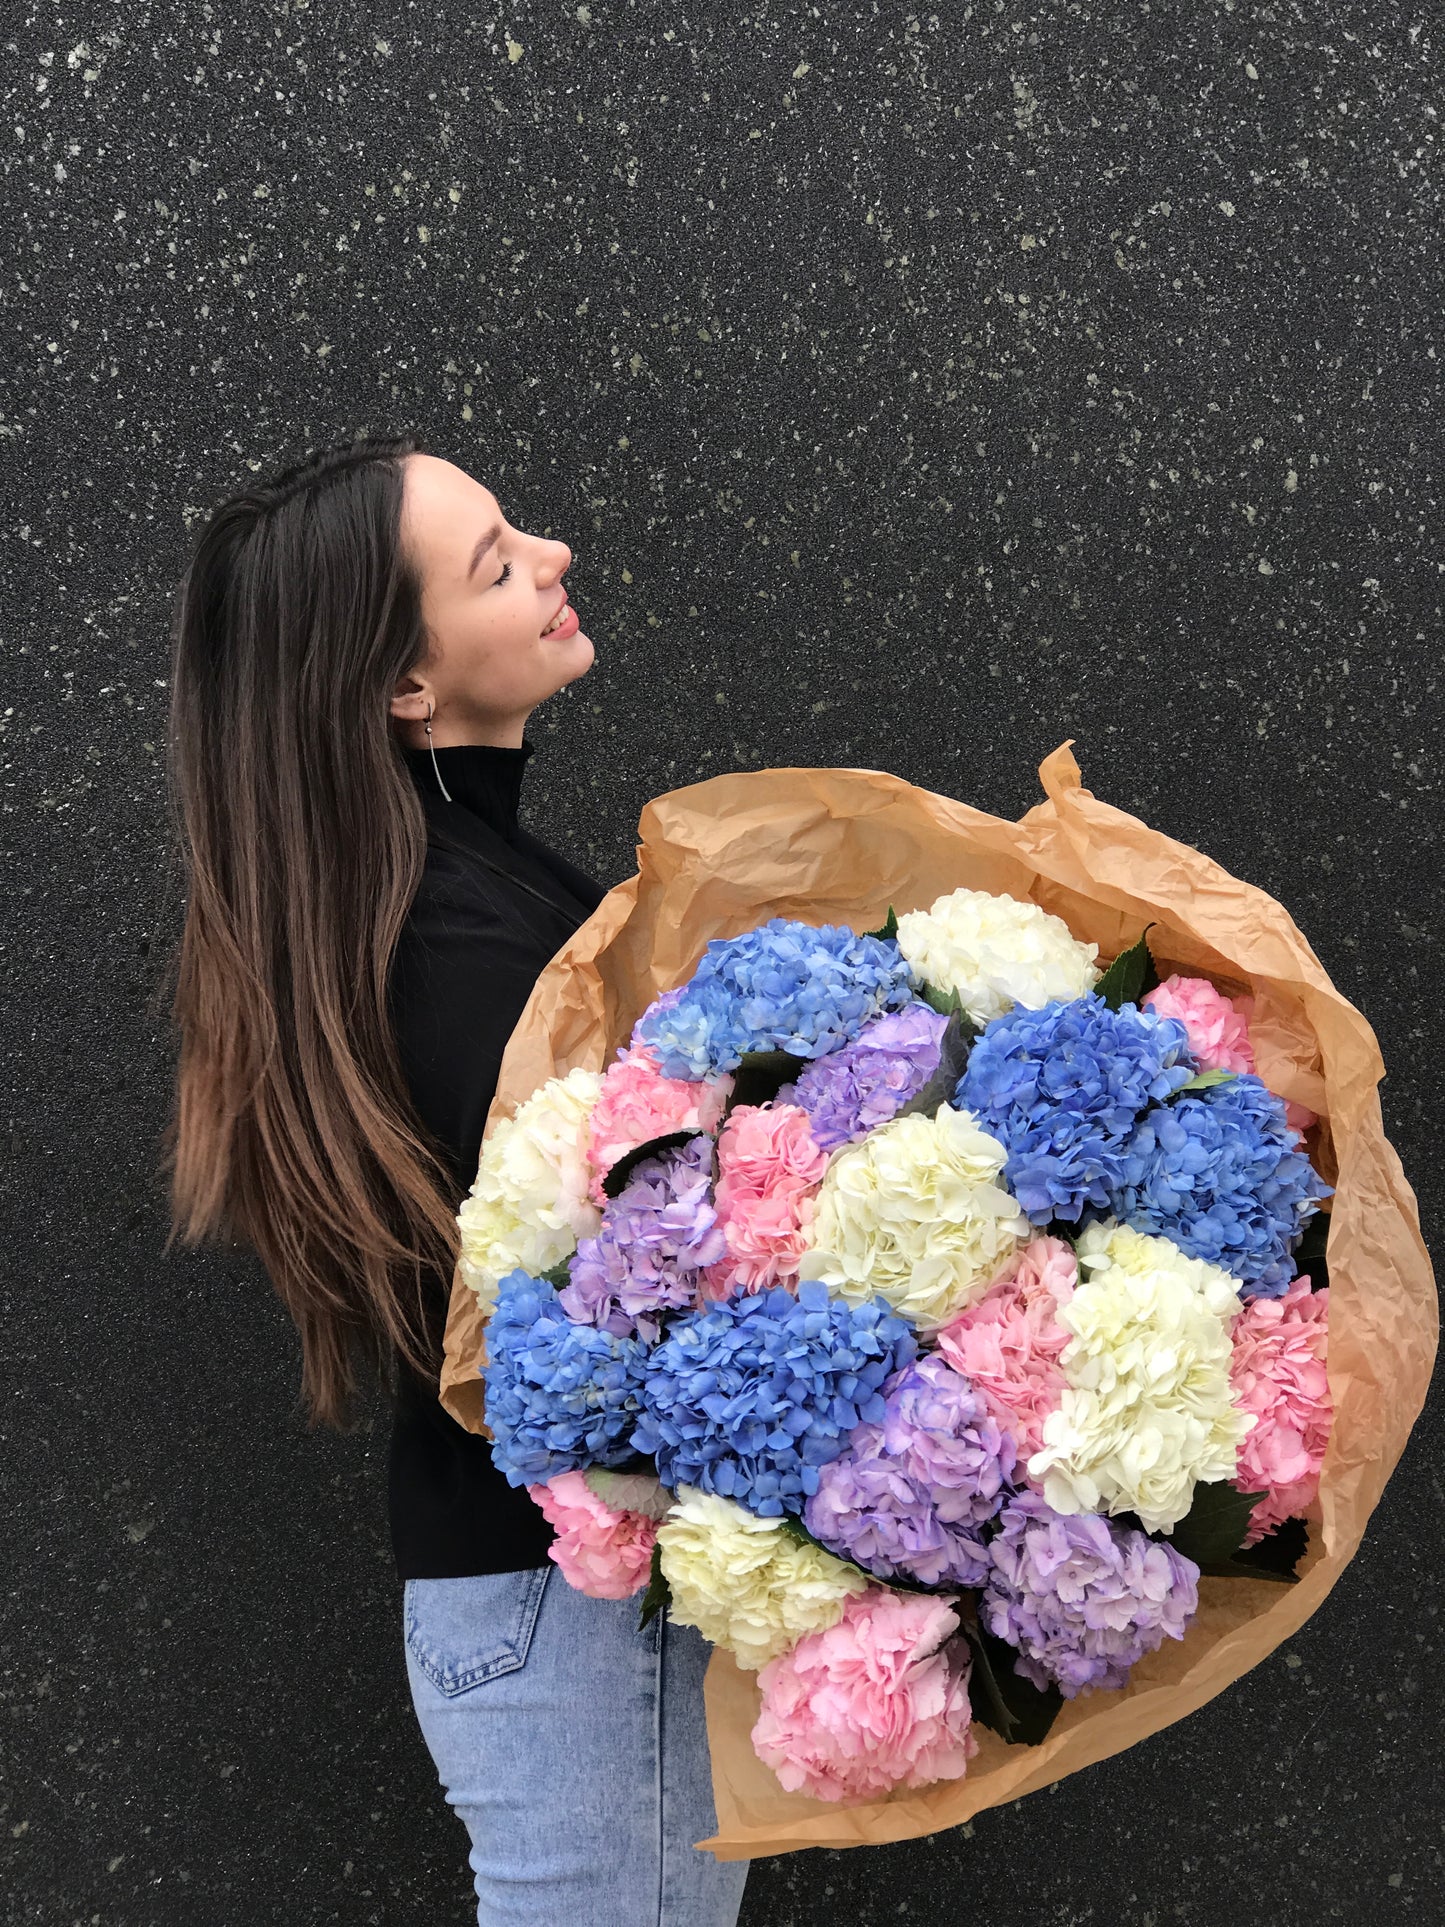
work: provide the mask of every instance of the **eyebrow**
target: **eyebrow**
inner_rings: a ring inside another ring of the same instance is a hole
[[[480,538],[473,552],[467,571],[467,579],[470,580],[484,556],[501,534],[501,524],[495,525]]]

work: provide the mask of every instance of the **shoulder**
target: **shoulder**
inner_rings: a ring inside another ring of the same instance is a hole
[[[468,898],[475,895],[482,867],[464,848],[435,835],[429,835],[421,874],[413,903],[440,902]]]
[[[398,965],[442,951],[473,951],[478,945],[490,949],[507,941],[515,914],[502,883],[465,850],[429,841],[422,871],[399,933],[396,957]]]
[[[581,868],[553,846],[542,841],[520,824],[516,834],[517,847],[548,871],[586,912],[591,913],[608,893],[610,886],[603,884],[587,871]]]

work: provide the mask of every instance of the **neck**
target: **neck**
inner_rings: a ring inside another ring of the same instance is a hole
[[[437,749],[401,747],[401,755],[412,778],[424,797],[438,803],[447,816],[453,807],[481,816],[509,841],[517,828],[519,803],[528,764],[536,748],[525,736],[521,744],[453,743]]]
[[[472,746],[510,748],[522,748],[529,711],[515,717],[493,723],[448,723],[434,718],[429,738],[423,722],[402,722],[397,725],[398,738],[406,748],[427,751],[433,746],[437,749]]]

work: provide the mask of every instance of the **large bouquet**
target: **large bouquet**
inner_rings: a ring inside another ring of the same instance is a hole
[[[1295,1585],[1318,1555],[1319,1489],[1334,1413],[1327,1359],[1331,1140],[1320,1079],[1263,1076],[1254,1048],[1279,1036],[1279,1018],[1231,968],[1189,968],[1167,914],[1114,919],[1118,940],[1104,953],[1092,917],[962,858],[942,892],[868,930],[756,894],[775,914],[706,941],[688,973],[656,984],[603,1068],[559,1067],[489,1126],[476,1182],[463,1209],[458,1291],[471,1299],[467,1369],[481,1380],[496,1464],[555,1524],[552,1556],[571,1585],[697,1626],[750,1684],[748,1746],[774,1791],[861,1812],[925,1789],[926,1826],[779,1837],[775,1802],[768,1845],[932,1831],[982,1743],[1046,1749],[1063,1710],[1103,1695],[1127,1700],[1169,1643],[1190,1644],[1211,1582],[1249,1598]],[[716,1791],[738,1795],[734,1697],[731,1763],[718,1770],[722,1715],[708,1675]],[[714,1850],[758,1851],[756,1779],[745,1829],[721,1823]]]
[[[1292,1257],[1325,1194],[1283,1102],[1254,1074],[1245,1012],[1201,977],[1154,984],[1143,943],[1104,972],[1058,917],[1018,899],[960,888],[872,933],[781,918],[709,945],[692,978],[654,999],[607,1070],[550,1079],[488,1142],[461,1221],[464,1274],[489,1312],[486,1403],[498,1468],[529,1491],[559,1530],[551,1554],[573,1586],[611,1598],[648,1588],[643,1619],[661,1603],[761,1675],[754,1745],[785,1787],[836,1800],[964,1774],[972,1717],[1040,1739],[1067,1696],[1124,1686],[1133,1663],[1193,1621],[1199,1575],[1269,1533],[1277,1556],[1242,1569],[1293,1572],[1303,1534],[1279,1534],[1314,1497],[1328,1429],[1327,1300]],[[1006,1667],[981,1632],[1011,1649]]]

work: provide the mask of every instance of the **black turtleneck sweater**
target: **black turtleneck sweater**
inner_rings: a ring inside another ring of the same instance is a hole
[[[430,751],[402,750],[427,814],[428,842],[425,869],[398,945],[390,983],[390,1008],[405,1078],[420,1118],[448,1157],[458,1207],[476,1176],[481,1138],[506,1044],[542,970],[607,893],[606,888],[521,827],[516,817],[525,768],[537,746],[527,737],[519,748],[475,745],[437,749],[436,761],[451,801],[441,795]],[[460,1426],[439,1404],[435,1378],[424,1383],[402,1368],[389,1460],[389,1506],[393,1549],[399,1578],[458,1577],[544,1565],[554,1531],[524,1489],[510,1486],[493,1463],[490,1442]],[[428,1308],[439,1356],[451,1281],[432,1273],[427,1280]]]

